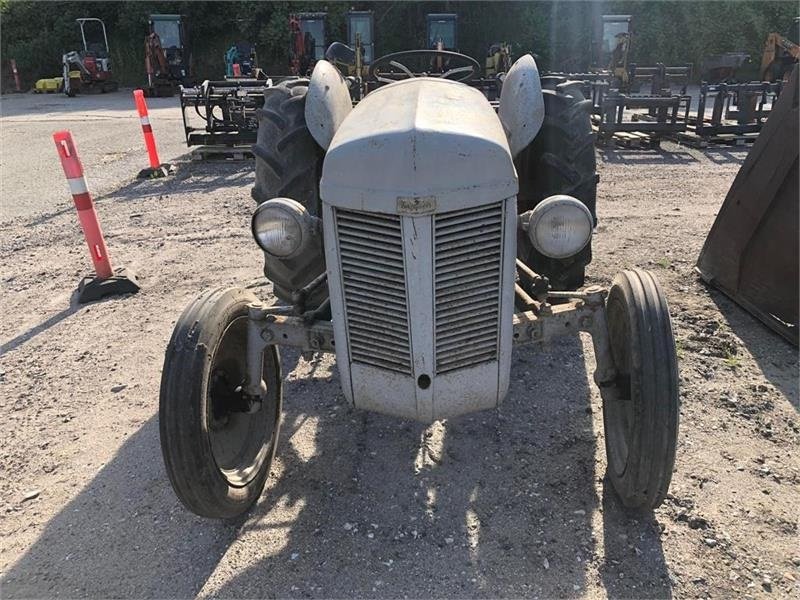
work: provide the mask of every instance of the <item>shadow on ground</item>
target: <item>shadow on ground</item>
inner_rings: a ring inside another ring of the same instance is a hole
[[[702,150],[706,157],[712,162],[718,164],[727,164],[731,163],[742,164],[746,158],[752,146],[740,147],[731,146],[727,147],[717,146],[719,147],[709,147]]]
[[[599,147],[600,158],[605,162],[632,165],[677,165],[698,162],[698,158],[689,152],[678,147],[675,151],[663,148],[640,148],[634,149],[615,147]]]
[[[5,598],[28,596],[187,597],[202,592],[222,597],[396,597],[577,596],[597,586],[586,577],[593,562],[609,594],[624,597],[669,597],[671,593],[658,531],[651,518],[632,520],[606,492],[601,504],[597,494],[596,447],[588,384],[580,340],[576,336],[543,353],[527,347],[514,353],[510,395],[500,409],[426,426],[347,408],[342,401],[338,376],[312,362],[310,378],[286,379],[284,422],[276,471],[264,496],[243,525],[220,524],[193,517],[179,506],[168,484],[161,460],[155,416],[123,445],[114,459],[48,524],[40,538],[7,574],[2,583]],[[599,540],[591,522],[602,517],[605,561],[597,555]],[[284,356],[284,374],[299,363],[296,353]]]
[[[254,165],[252,160],[236,161],[191,161],[191,155],[187,153],[174,161],[175,171],[169,177],[153,179],[134,179],[114,191],[95,197],[94,202],[101,206],[105,203],[117,201],[131,202],[154,197],[177,194],[212,193],[218,190],[229,189],[233,186],[241,186],[252,187],[254,180]],[[29,220],[25,226],[32,228],[48,222],[66,213],[74,212],[75,208],[71,204],[52,212],[43,214]]]
[[[40,323],[0,345],[0,357],[15,349],[69,317],[79,311],[83,306],[77,302],[78,292],[76,289],[70,297],[69,306],[59,311]]]
[[[800,401],[797,382],[798,362],[797,348],[791,344],[737,304],[727,296],[718,290],[708,287],[709,296],[716,305],[733,332],[744,344],[757,363],[767,380],[779,390],[790,402],[795,409],[800,413]]]
[[[192,597],[204,583],[235,536],[237,529],[192,517],[178,506],[167,482],[159,451],[157,418],[154,416],[125,442],[114,459],[104,467],[90,483],[48,523],[40,538],[2,580],[3,598],[42,597]]]

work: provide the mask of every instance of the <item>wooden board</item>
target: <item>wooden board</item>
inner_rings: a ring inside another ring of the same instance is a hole
[[[701,149],[711,146],[718,146],[722,145],[729,146],[748,146],[754,143],[759,134],[757,133],[735,134],[719,134],[708,136],[699,136],[693,131],[679,132],[670,137],[677,142],[695,148]]]
[[[235,161],[248,160],[253,158],[253,154],[250,146],[200,146],[193,149],[191,153],[192,160],[228,160]]]
[[[613,145],[624,148],[633,149],[641,149],[656,148],[660,146],[660,138],[640,132],[616,132],[610,136],[602,136],[597,125],[593,125],[593,131],[595,132],[598,145]]]

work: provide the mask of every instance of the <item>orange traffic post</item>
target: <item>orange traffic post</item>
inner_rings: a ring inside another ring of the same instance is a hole
[[[78,302],[85,302],[96,300],[104,296],[115,294],[134,293],[140,289],[134,273],[123,269],[113,270],[94,204],[87,185],[82,166],[71,133],[65,130],[54,133],[53,137],[56,147],[78,215],[79,221],[87,243],[95,271],[92,275],[83,278],[78,287]]]
[[[170,174],[171,169],[171,165],[160,162],[151,123],[150,123],[148,111],[143,90],[137,88],[133,93],[136,106],[142,128],[150,166],[139,173],[137,178],[145,178],[164,177]]]

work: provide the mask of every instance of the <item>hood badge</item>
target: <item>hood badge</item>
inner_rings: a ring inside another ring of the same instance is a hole
[[[397,197],[397,213],[405,215],[412,215],[412,216],[429,214],[436,212],[436,196],[418,196],[416,197]]]

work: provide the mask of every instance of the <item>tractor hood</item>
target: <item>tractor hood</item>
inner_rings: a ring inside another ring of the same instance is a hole
[[[391,84],[372,92],[347,115],[334,135],[325,157],[320,188],[322,200],[326,203],[358,210],[392,213],[422,214],[460,209],[513,196],[518,192],[517,178],[505,133],[495,111],[481,92],[464,84],[436,78],[415,78]]]

